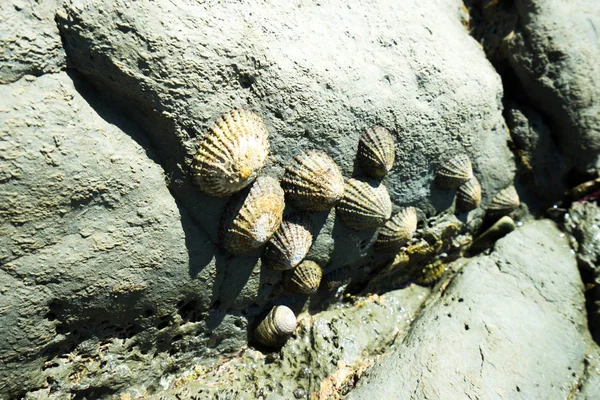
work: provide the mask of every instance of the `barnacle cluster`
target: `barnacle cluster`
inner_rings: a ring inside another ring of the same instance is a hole
[[[306,258],[315,236],[311,213],[327,211],[334,207],[340,222],[349,228],[358,231],[379,229],[374,248],[378,254],[390,254],[394,259],[393,266],[413,264],[420,266],[414,279],[423,284],[430,284],[436,281],[444,271],[444,262],[430,258],[451,242],[444,237],[432,240],[414,239],[418,221],[417,209],[410,207],[394,210],[388,190],[380,180],[393,169],[395,157],[395,141],[391,132],[382,126],[369,126],[359,138],[357,154],[357,163],[368,177],[353,177],[345,180],[340,168],[328,154],[319,150],[307,150],[295,155],[285,169],[281,181],[269,176],[259,176],[268,159],[269,149],[268,132],[262,118],[254,112],[241,109],[232,109],[217,119],[200,142],[191,169],[192,178],[204,194],[219,197],[233,195],[221,217],[220,236],[221,246],[231,254],[242,254],[266,245],[263,255],[264,265],[271,269],[285,271],[284,287],[288,292],[311,295],[320,288],[331,291],[343,284],[347,278],[341,270],[331,271],[324,276],[320,265]],[[435,180],[437,186],[444,189],[456,189],[456,209],[466,213],[480,207],[482,190],[467,154],[459,153],[445,160],[437,170]],[[254,332],[255,340],[265,346],[280,346],[295,329],[296,317],[290,308],[277,304],[258,324]],[[505,215],[519,206],[519,198],[513,186],[499,192],[487,209],[493,217]],[[286,202],[299,211],[284,216]],[[450,235],[456,235],[457,229],[450,229]]]

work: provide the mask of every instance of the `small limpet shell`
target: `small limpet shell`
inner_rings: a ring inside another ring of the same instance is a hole
[[[518,208],[520,204],[520,200],[517,192],[514,186],[510,186],[504,189],[497,193],[488,207],[488,211],[489,215],[496,217],[508,214]]]
[[[295,156],[285,170],[281,184],[288,200],[296,209],[310,211],[325,211],[331,208],[342,197],[344,188],[344,180],[340,169],[333,159],[323,151],[313,150],[307,150]]]
[[[271,238],[268,243],[264,255],[264,259],[268,267],[277,270],[287,270],[296,267],[304,258],[308,252],[312,244],[313,238],[313,226],[308,214],[304,213],[295,213],[286,217],[282,222],[279,228]]]
[[[337,212],[343,224],[355,230],[366,230],[383,225],[390,218],[392,210],[392,203],[388,191],[384,185],[375,181],[363,181],[352,178],[345,183],[344,194],[337,206]]]
[[[374,246],[377,251],[382,251],[386,252],[399,251],[401,247],[405,245],[413,236],[417,228],[418,219],[415,207],[409,207],[403,209],[388,221],[385,224],[380,230]]]
[[[436,172],[436,185],[439,187],[444,189],[455,188],[468,181],[473,176],[472,165],[468,155],[462,153],[456,155],[445,162],[443,164]]]
[[[429,286],[438,281],[445,271],[445,264],[440,260],[427,265],[420,270],[415,276],[414,280],[417,284],[425,286]]]
[[[266,243],[279,227],[281,223],[284,209],[284,193],[276,179],[266,176],[261,176],[253,183],[251,187],[239,196],[232,199],[226,208],[221,223],[221,242],[223,247],[232,254],[238,254],[250,251]]]
[[[364,133],[360,136],[357,154],[357,158],[360,166],[365,173],[375,178],[382,178],[392,169],[395,157],[395,141],[390,131],[383,127],[379,126],[373,126],[366,129]]]
[[[292,310],[284,305],[273,307],[264,319],[257,326],[254,333],[254,337],[259,343],[269,347],[274,347],[282,345],[293,332],[295,330],[297,322],[296,317]]]
[[[474,176],[459,187],[457,191],[456,198],[456,206],[459,211],[463,212],[467,212],[475,209],[480,206],[481,200],[481,186],[477,178]]]
[[[304,294],[313,294],[318,290],[322,277],[322,269],[315,261],[305,260],[297,266],[294,270],[290,271],[286,281],[286,289],[292,292]]]
[[[255,180],[261,169],[265,166],[269,152],[268,132],[262,118],[254,112],[242,109],[233,109],[220,116],[209,129],[201,141],[193,161],[191,173],[194,181],[203,192],[211,196],[221,197],[230,195],[243,189]]]

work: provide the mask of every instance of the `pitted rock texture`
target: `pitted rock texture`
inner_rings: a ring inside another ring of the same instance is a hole
[[[49,376],[63,390],[77,392],[100,387],[128,384],[130,375],[99,379],[103,372],[115,368],[130,369],[119,358],[107,357],[105,365],[96,371],[77,372],[77,355],[100,352],[97,348],[122,341],[142,352],[159,345],[162,338],[170,341],[169,330],[158,328],[163,323],[170,328],[177,325],[178,304],[197,303],[199,308],[207,309],[213,301],[216,272],[215,250],[206,236],[190,223],[190,218],[180,210],[166,187],[163,171],[149,156],[146,150],[118,127],[102,119],[78,92],[72,79],[63,72],[0,86],[0,141],[2,148],[0,163],[0,248],[0,397],[20,395],[28,390],[44,386]],[[132,135],[138,131],[134,125],[123,125]],[[238,339],[245,340],[245,329],[238,329]],[[201,332],[200,323],[190,331]],[[201,334],[195,340],[209,342]]]
[[[365,375],[348,398],[354,400],[380,398],[444,399],[473,398],[512,398],[519,399],[546,398],[569,398],[576,394],[588,376],[587,354],[596,355],[597,345],[591,340],[587,327],[583,289],[575,258],[566,239],[551,221],[543,220],[527,224],[499,241],[491,254],[475,258],[465,266],[443,294],[414,322],[409,332],[400,343]]]
[[[66,58],[57,26],[54,20],[55,11],[61,0],[46,0],[42,1],[30,0],[3,0],[0,4],[0,55],[0,84],[13,82],[28,74],[38,76],[48,73],[58,72],[66,67]]]
[[[587,171],[600,168],[600,78],[600,43],[599,39],[600,21],[600,2],[593,0],[582,0],[575,2],[565,2],[550,0],[524,0],[515,2],[518,16],[518,26],[513,35],[507,38],[508,59],[524,90],[534,106],[540,109],[555,127],[555,133],[565,154],[571,157],[574,164],[582,171]]]
[[[459,20],[460,1],[440,0],[424,3],[412,0],[399,7],[394,3],[345,2],[343,12],[338,5],[298,1],[291,3],[258,6],[252,1],[196,4],[191,2],[133,2],[117,1],[68,1],[57,16],[70,67],[76,69],[107,95],[124,105],[149,135],[167,171],[172,174],[171,189],[186,208],[214,237],[213,210],[187,179],[189,163],[198,141],[216,117],[233,106],[249,107],[264,116],[271,134],[272,154],[268,171],[278,176],[293,156],[306,149],[324,149],[340,165],[346,177],[353,175],[359,136],[365,128],[377,123],[393,131],[396,141],[397,163],[385,181],[396,205],[416,204],[430,215],[451,205],[452,193],[433,188],[433,174],[441,157],[466,150],[484,189],[484,206],[497,190],[510,184],[515,166],[506,143],[509,139],[501,114],[502,87],[500,79]]]

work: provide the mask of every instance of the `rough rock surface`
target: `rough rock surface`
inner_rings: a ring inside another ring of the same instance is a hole
[[[505,112],[507,122],[515,147],[518,164],[522,173],[522,182],[529,187],[537,199],[543,202],[546,207],[552,202],[560,200],[567,188],[567,175],[568,169],[564,159],[561,155],[552,135],[552,132],[543,119],[534,109],[514,102],[508,106]]]
[[[166,187],[163,171],[149,156],[146,150],[116,126],[102,119],[78,92],[68,74],[57,73],[0,86],[0,177],[0,338],[0,397],[7,393],[16,395],[41,386],[77,371],[76,354],[98,353],[98,347],[145,332],[135,340],[141,350],[159,345],[161,334],[157,326],[177,313],[177,304],[196,301],[204,308],[210,307],[216,266],[214,248],[177,205]],[[71,378],[74,393],[90,386],[88,381],[100,376],[90,371],[80,372],[84,378]],[[104,370],[119,368],[129,369],[124,362],[112,357],[105,360]],[[103,379],[110,385],[124,385],[132,374],[125,371],[123,376]],[[133,136],[137,127],[124,126]],[[239,329],[241,339],[245,336],[244,329]],[[98,380],[93,386],[104,386]]]
[[[346,177],[361,173],[354,163],[360,133],[368,126],[378,123],[392,130],[397,144],[396,166],[385,180],[395,206],[415,205],[428,217],[452,207],[453,191],[439,190],[433,184],[434,172],[443,158],[461,150],[469,154],[483,189],[483,209],[498,190],[512,184],[515,167],[502,114],[502,88],[500,79],[461,22],[460,0],[385,2],[347,1],[337,4],[300,0],[278,4],[243,1],[200,2],[194,1],[59,0],[39,2],[13,1],[1,3],[0,114],[0,397],[61,398],[107,398],[117,393],[151,395],[178,381],[179,371],[193,365],[203,371],[195,388],[212,392],[228,382],[223,370],[209,369],[244,347],[255,318],[276,301],[316,314],[331,300],[282,295],[280,273],[261,268],[260,250],[235,258],[218,249],[219,216],[227,200],[204,197],[189,180],[189,166],[199,139],[218,115],[235,106],[249,107],[264,116],[271,135],[272,156],[265,172],[279,177],[292,156],[308,148],[324,149],[339,163]],[[299,378],[304,391],[329,390],[339,394],[352,386],[363,351],[372,353],[393,340],[392,320],[405,327],[427,289],[410,287],[405,304],[397,302],[404,294],[385,296],[394,303],[356,304],[352,310],[330,310],[304,324],[282,352],[284,369],[272,373],[271,359],[250,348],[235,367],[241,380],[248,371],[262,376],[259,382],[246,382],[253,390],[287,398]],[[330,270],[339,268],[352,274],[358,292],[372,275],[374,231],[357,233],[338,223],[333,212],[313,215],[320,232],[309,256]],[[499,254],[475,260],[449,291],[458,291],[467,279],[491,279],[484,269],[491,266],[494,284],[524,288],[532,316],[544,306],[555,275],[517,275],[525,251],[515,251],[503,258]],[[576,377],[581,373],[581,314],[562,304],[559,310],[548,310],[548,325],[571,309],[574,325],[559,332],[573,352],[558,353],[550,379],[564,385],[561,373],[568,357]],[[468,332],[461,319],[446,317],[443,299],[427,312],[449,319],[455,332],[482,334],[488,308],[473,308]],[[441,357],[448,338],[445,324],[437,332],[421,331],[432,353]],[[345,323],[346,316],[379,324],[372,343],[364,330]],[[483,342],[484,356],[494,361],[505,343]],[[565,304],[580,303],[581,287],[572,282]],[[479,290],[451,305],[463,308],[479,299]],[[480,348],[467,348],[464,353],[480,363]],[[304,363],[313,365],[321,384],[302,369]],[[468,216],[473,227],[483,212],[480,208]],[[528,147],[533,155],[545,146],[534,140]],[[443,241],[428,235],[431,252]],[[557,250],[566,270],[573,260]],[[541,232],[526,228],[532,237],[542,243]],[[534,278],[548,286],[542,291],[535,290]],[[555,230],[545,223],[535,223],[538,230]],[[424,352],[414,365],[432,357]],[[342,337],[355,337],[355,343],[343,343]],[[427,314],[414,331],[423,330]],[[326,365],[331,358],[343,365]],[[535,347],[543,358],[547,349]]]
[[[272,155],[268,172],[278,175],[294,155],[308,148],[324,149],[339,163],[346,177],[355,172],[355,157],[360,133],[375,122],[391,129],[397,140],[397,162],[386,182],[396,205],[416,204],[430,215],[451,205],[452,193],[433,188],[433,173],[441,158],[457,151],[465,151],[472,156],[475,170],[484,188],[484,203],[512,180],[514,168],[501,111],[502,86],[498,76],[460,22],[458,0],[408,1],[401,7],[386,2],[366,3],[356,0],[344,3],[346,7],[301,1],[264,6],[251,1],[196,4],[189,2],[136,2],[116,1],[69,1],[57,16],[69,65],[127,108],[149,135],[166,170],[172,175],[171,190],[187,209],[214,236],[213,203],[200,196],[187,177],[188,165],[199,138],[218,115],[234,106],[250,107],[264,116],[271,133]]]
[[[593,0],[582,0],[575,2],[566,2],[550,0],[524,0],[515,2],[519,19],[518,28],[512,36],[507,40],[510,63],[529,98],[556,126],[555,133],[565,154],[571,157],[575,165],[584,171],[600,168],[600,78],[600,2]]]
[[[477,257],[466,265],[440,298],[431,305],[414,323],[402,342],[368,372],[348,398],[353,400],[380,398],[524,398],[564,399],[574,395],[586,377],[586,353],[596,354],[598,348],[591,340],[587,327],[583,289],[575,258],[566,239],[552,222],[543,220],[527,224],[498,242],[494,251],[489,255]]]
[[[26,74],[38,76],[48,73],[57,72],[66,67],[66,56],[63,49],[57,25],[54,20],[55,11],[59,4],[59,0],[46,0],[42,1],[28,0],[3,0],[0,4],[0,46],[0,84],[14,82]]]
[[[299,314],[299,326],[292,337],[278,353],[266,354],[272,360],[265,360],[265,355],[254,349],[244,349],[240,357],[225,361],[216,366],[196,365],[186,373],[163,378],[163,383],[169,389],[148,398],[152,399],[181,398],[213,398],[254,399],[262,397],[268,399],[314,398],[323,399],[337,398],[352,389],[355,380],[378,356],[392,342],[405,334],[424,301],[430,293],[430,289],[414,285],[403,289],[389,292],[383,295],[356,298],[353,303],[336,304],[315,315]],[[127,394],[134,394],[136,390],[128,390]]]
[[[587,202],[583,203],[577,202],[571,206],[568,213],[565,217],[564,225],[567,231],[572,235],[573,241],[573,246],[576,250],[577,261],[581,272],[586,282],[592,286],[587,292],[590,317],[590,322],[592,334],[597,341],[600,339],[600,207],[595,202]]]

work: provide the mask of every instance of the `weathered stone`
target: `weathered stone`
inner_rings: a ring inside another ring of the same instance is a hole
[[[2,146],[0,196],[0,340],[0,397],[19,394],[42,385],[49,375],[54,382],[77,371],[77,361],[64,359],[90,338],[95,341],[93,354],[103,354],[98,345],[116,346],[116,342],[136,336],[129,344],[135,348],[147,348],[157,341],[157,327],[178,315],[177,302],[195,302],[198,309],[207,309],[219,292],[213,292],[216,268],[214,244],[191,223],[185,211],[180,210],[164,184],[163,170],[150,159],[147,151],[116,126],[102,119],[77,91],[72,80],[63,72],[0,86],[0,142]],[[115,378],[106,382],[99,380],[87,384],[90,390],[106,385],[114,388],[131,382]],[[140,379],[151,366],[129,364],[134,372],[130,380]],[[86,385],[64,387],[67,381],[60,381],[61,389],[76,392]],[[87,372],[85,382],[102,375],[102,367],[95,373]],[[122,128],[134,135],[138,134],[134,126],[125,124]],[[110,357],[108,368],[123,364]],[[239,338],[245,339],[245,331],[239,330]],[[115,116],[110,122],[124,123]]]
[[[54,22],[55,11],[61,1],[57,0],[36,1],[32,0],[3,0],[0,4],[0,46],[1,51],[0,58],[0,84],[14,82],[27,74],[37,76],[47,73],[56,72],[66,68],[66,57],[56,23]]]
[[[586,353],[597,352],[597,345],[591,341],[587,326],[583,288],[575,258],[566,239],[551,221],[542,220],[527,224],[499,241],[492,255],[477,257],[465,266],[445,292],[424,311],[401,342],[363,377],[348,399],[399,398],[425,399],[430,398],[567,398],[577,391],[580,380],[586,377]]]
[[[587,171],[600,168],[600,78],[600,47],[598,43],[598,30],[600,26],[600,2],[593,0],[582,0],[575,2],[568,2],[552,0],[524,0],[515,2],[519,19],[518,28],[507,40],[509,62],[529,98],[555,125],[555,133],[564,152],[580,170]]]

